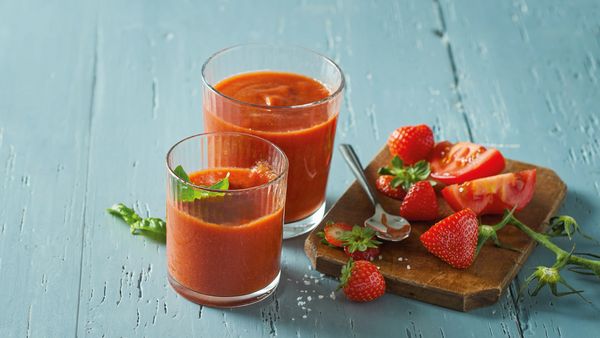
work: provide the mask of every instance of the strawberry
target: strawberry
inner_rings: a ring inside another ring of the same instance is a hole
[[[478,239],[478,222],[477,215],[471,210],[467,208],[453,214],[436,223],[428,230],[420,236],[420,240],[427,250],[434,255],[456,268],[461,269],[468,268],[473,262],[475,258]]]
[[[411,186],[400,207],[400,215],[411,221],[420,221],[435,220],[438,216],[438,205],[436,195],[434,190],[429,181],[420,181]]]
[[[375,239],[375,231],[368,227],[362,227],[355,225],[352,230],[344,233],[341,237],[343,244],[345,253],[355,260],[369,260],[379,255],[379,250],[378,245],[382,243]]]
[[[345,223],[341,222],[327,222],[323,232],[319,232],[317,235],[321,237],[323,243],[335,247],[343,247],[343,242],[341,238],[343,234],[352,230],[351,226]]]
[[[429,126],[423,124],[415,126],[405,126],[397,129],[389,136],[387,143],[391,154],[399,156],[406,164],[412,164],[427,157],[433,148],[434,144],[433,132]]]
[[[350,253],[348,245],[344,247],[344,252],[350,257],[356,261],[366,260],[371,261],[377,257],[378,257],[380,253],[380,249],[378,248],[368,248],[364,251],[361,251],[357,250],[353,252],[351,252]]]
[[[379,268],[372,263],[367,261],[360,261],[354,262],[351,258],[346,265],[342,269],[342,274],[340,278],[340,286],[348,299],[357,302],[368,302],[380,297],[385,293],[386,284],[384,278],[378,269]]]
[[[375,184],[378,191],[391,198],[402,200],[407,193],[400,186],[394,187],[390,184],[395,177],[391,175],[380,175],[376,181]]]
[[[424,160],[418,162],[411,166],[405,166],[403,161],[398,156],[394,156],[391,162],[391,166],[378,168],[378,174],[382,176],[390,175],[392,177],[389,183],[390,189],[403,188],[403,197],[406,191],[415,183],[420,181],[427,180],[430,175],[430,168],[429,163]],[[379,178],[375,184],[381,192],[386,193],[379,188]],[[385,181],[389,180],[386,176]]]

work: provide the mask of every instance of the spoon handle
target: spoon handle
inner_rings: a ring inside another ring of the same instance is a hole
[[[377,201],[375,197],[375,194],[364,173],[363,168],[358,157],[353,149],[352,145],[348,144],[340,144],[339,148],[346,162],[352,171],[358,181],[368,196],[373,205],[377,205]]]

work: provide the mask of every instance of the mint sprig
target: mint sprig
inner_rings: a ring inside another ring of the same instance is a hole
[[[192,202],[197,199],[201,199],[209,197],[220,196],[224,196],[224,193],[212,192],[202,190],[198,190],[191,187],[180,182],[177,182],[176,185],[177,192],[177,196],[179,201],[188,202]],[[216,190],[229,190],[229,173],[227,173],[226,177],[206,188]],[[174,173],[177,177],[186,182],[191,183],[190,179],[188,175],[181,165],[179,165],[174,169]]]
[[[394,176],[390,184],[394,188],[402,187],[407,192],[411,185],[417,182],[427,180],[431,174],[429,162],[422,160],[411,166],[405,166],[402,160],[397,155],[392,159],[390,167],[383,167],[378,170],[378,175],[390,175]],[[433,187],[436,181],[429,180]]]
[[[151,218],[153,217],[144,218],[140,217],[134,210],[121,203],[118,203],[107,209],[108,213],[119,218],[131,227],[130,228],[131,234],[136,235],[143,235],[161,241],[166,241],[166,225],[165,221],[159,218]]]

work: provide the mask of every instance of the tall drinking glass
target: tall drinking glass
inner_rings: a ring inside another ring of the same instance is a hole
[[[280,261],[288,163],[286,156],[279,148],[270,142],[252,135],[226,132],[195,135],[182,140],[174,145],[167,154],[167,255],[169,282],[178,293],[192,301],[204,305],[220,307],[235,307],[257,302],[269,295],[277,287],[280,276]],[[229,186],[223,186],[226,177]]]
[[[233,131],[253,134],[269,140],[281,148],[289,159],[289,175],[285,213],[284,238],[294,237],[310,230],[320,222],[324,214],[326,187],[332,155],[337,121],[344,89],[344,76],[339,67],[330,59],[312,51],[298,47],[257,44],[249,44],[232,47],[218,52],[208,59],[202,68],[204,125],[206,131]],[[308,102],[303,101],[299,104],[289,104],[299,97],[304,97]],[[324,95],[319,96],[311,95],[319,91],[317,87],[324,88]],[[285,83],[280,82],[283,77],[287,79]]]

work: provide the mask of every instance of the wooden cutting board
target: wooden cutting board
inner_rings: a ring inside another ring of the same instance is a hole
[[[465,270],[454,269],[436,257],[427,252],[420,242],[418,237],[434,223],[416,223],[412,223],[412,233],[409,238],[399,243],[385,242],[381,247],[381,259],[375,259],[374,263],[379,266],[386,280],[388,292],[453,309],[464,311],[496,303],[534,248],[536,244],[517,229],[509,225],[498,233],[502,242],[520,249],[521,253],[498,248],[489,243],[484,246],[473,265]],[[363,224],[364,220],[373,214],[373,208],[359,184],[355,181],[334,205],[321,223],[308,237],[305,243],[305,251],[316,270],[331,276],[340,276],[341,267],[347,262],[347,257],[342,250],[322,244],[316,233],[323,230],[324,224],[329,221],[343,221],[350,224]],[[535,229],[540,229],[557,211],[566,194],[566,185],[555,172],[549,169],[513,160],[507,160],[505,172],[513,172],[533,168],[537,168],[537,179],[535,192],[532,200],[528,206],[516,214],[517,218]],[[388,164],[392,157],[385,146],[366,168],[365,173],[371,183],[377,178],[377,169]],[[379,193],[379,199],[386,211],[397,214],[401,203]],[[437,197],[443,215],[449,215],[453,212],[442,198]],[[498,222],[501,217],[495,216],[482,216],[482,223],[491,225]]]

